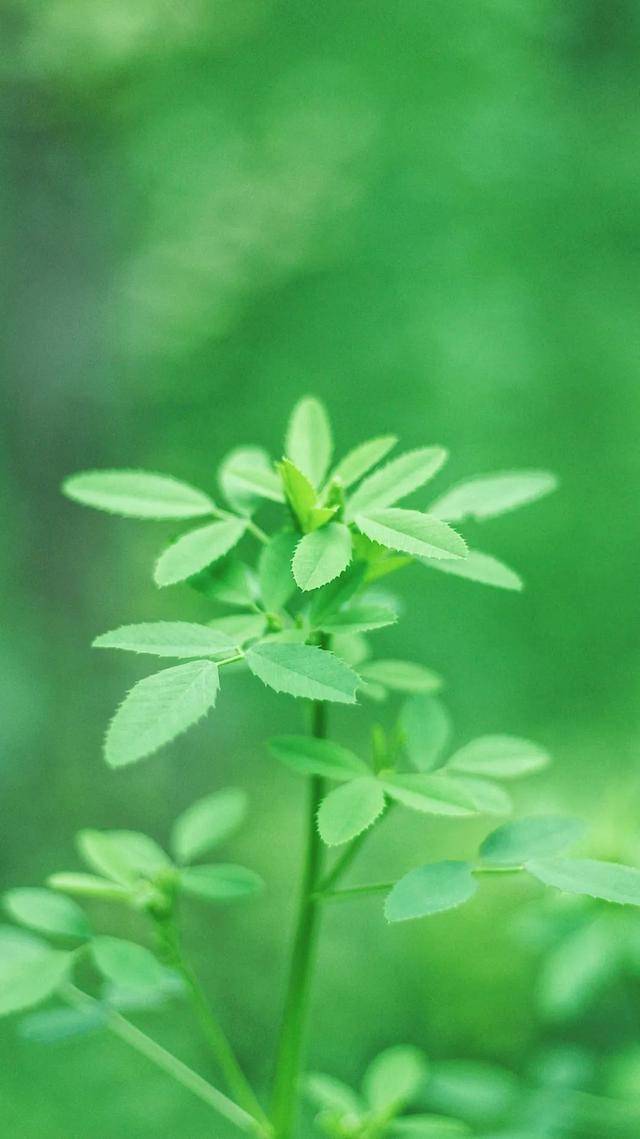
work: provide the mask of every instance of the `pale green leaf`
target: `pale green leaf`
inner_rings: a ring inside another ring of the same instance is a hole
[[[235,645],[242,647],[250,641],[260,638],[265,632],[267,625],[266,617],[262,613],[239,614],[216,618],[209,623],[210,627],[225,636]]]
[[[106,1011],[97,1004],[91,1007],[81,1009],[71,1008],[56,1008],[44,1010],[30,1014],[20,1021],[18,1028],[21,1037],[29,1042],[45,1045],[54,1044],[90,1034],[106,1026],[107,1020]]]
[[[225,902],[238,900],[255,895],[263,888],[262,879],[254,872],[244,867],[231,864],[216,864],[214,865],[201,865],[185,868],[179,872],[179,888],[185,893],[208,901]]]
[[[466,555],[467,549],[464,541],[451,527],[430,515],[417,511],[398,508],[386,508],[356,516],[356,525],[367,537],[387,548],[400,551],[413,556],[437,558],[462,558]]]
[[[109,766],[118,767],[131,763],[150,755],[175,738],[206,715],[215,703],[219,686],[218,668],[213,661],[197,660],[163,670],[138,682],[125,697],[109,726],[105,746],[105,755]]]
[[[479,737],[459,749],[446,764],[449,769],[470,774],[508,779],[527,775],[543,768],[550,762],[550,757],[545,750],[533,742],[515,737],[498,735]]]
[[[339,481],[345,489],[352,485],[365,475],[371,468],[381,461],[397,442],[397,437],[393,435],[388,435],[369,440],[352,449],[338,464],[332,474],[330,481]]]
[[[428,1114],[408,1116],[394,1121],[389,1134],[391,1139],[464,1139],[471,1134],[469,1127],[461,1121],[445,1116]],[[509,1139],[508,1135],[504,1134],[501,1139]],[[517,1139],[513,1135],[511,1139]]]
[[[338,522],[330,522],[325,526],[303,536],[297,545],[292,565],[293,575],[298,586],[304,591],[311,591],[327,584],[342,573],[349,564],[352,554],[351,534],[347,526]]]
[[[271,612],[281,610],[295,592],[295,583],[292,571],[292,562],[299,536],[291,530],[285,530],[273,536],[261,552],[259,562],[259,576],[260,594],[265,608]]]
[[[91,928],[83,911],[72,899],[61,896],[48,889],[27,887],[10,890],[4,895],[4,909],[18,923],[41,933],[81,939],[91,936]]]
[[[170,476],[136,470],[93,470],[72,475],[63,482],[62,491],[69,498],[85,505],[111,513],[134,518],[155,520],[170,519],[186,519],[210,514],[215,511],[214,503],[205,493]]]
[[[483,860],[490,865],[507,866],[520,866],[532,859],[545,859],[554,857],[574,845],[584,837],[587,828],[583,822],[577,819],[552,816],[540,816],[520,819],[504,824],[484,839],[479,851]]]
[[[309,620],[312,627],[321,628],[326,621],[341,611],[352,601],[363,586],[366,572],[366,566],[352,562],[342,575],[317,591],[311,600],[309,611]]]
[[[177,860],[184,863],[189,862],[207,852],[224,841],[234,833],[245,819],[247,811],[247,797],[244,791],[238,788],[227,788],[200,799],[184,811],[176,820],[172,829],[171,848]]]
[[[513,808],[513,802],[508,792],[501,785],[487,779],[456,773],[448,773],[448,778],[464,792],[474,804],[477,811],[484,814],[495,815],[505,815],[510,814]]]
[[[402,773],[386,775],[383,784],[386,794],[410,809],[424,813],[455,817],[463,817],[475,814],[477,809],[474,799],[454,780],[438,774],[432,775],[417,773],[402,774]]]
[[[349,665],[356,668],[371,656],[371,649],[366,638],[360,634],[352,631],[335,633],[332,638],[332,650]]]
[[[590,919],[586,925],[580,927],[561,939],[545,956],[538,984],[538,999],[546,1015],[561,1020],[579,1015],[601,987],[615,976],[619,966],[616,954],[611,952],[612,946],[611,919],[609,913],[605,913],[598,919]]]
[[[315,487],[319,487],[327,471],[332,456],[333,444],[330,423],[324,406],[314,397],[303,397],[294,408],[287,427],[285,446],[285,454],[308,478]]]
[[[380,684],[393,691],[411,694],[425,694],[438,690],[442,685],[442,679],[432,671],[421,665],[403,660],[388,659],[369,662],[362,667],[361,674],[364,679]]]
[[[246,653],[247,664],[251,671],[267,685],[276,691],[303,698],[355,704],[355,695],[359,682],[357,674],[341,660],[329,652],[310,645],[263,642],[248,649]]]
[[[47,884],[53,889],[80,897],[84,897],[120,901],[127,901],[131,896],[131,889],[108,879],[88,874],[72,872],[62,872],[51,875],[47,880]]]
[[[308,1098],[317,1108],[334,1111],[343,1114],[358,1116],[363,1110],[363,1104],[356,1092],[341,1081],[331,1076],[315,1072],[306,1075],[304,1079],[304,1085]]]
[[[405,702],[401,713],[400,724],[404,737],[404,744],[408,755],[413,765],[421,771],[433,771],[442,765],[444,753],[452,733],[452,726],[449,714],[445,706],[436,698],[426,695],[417,695]]]
[[[475,477],[459,484],[440,497],[430,508],[430,512],[442,519],[451,522],[459,522],[469,518],[482,520],[494,517],[536,500],[555,490],[557,486],[557,478],[549,472],[535,470],[509,471]]]
[[[317,504],[317,493],[314,487],[305,474],[290,459],[285,459],[276,464],[282,483],[287,501],[303,532],[313,529],[310,523],[312,513]]]
[[[284,501],[281,485],[267,452],[263,448],[252,446],[244,446],[233,449],[223,460],[218,473],[220,487],[227,501],[233,510],[249,515],[264,499],[280,502]]]
[[[357,515],[379,510],[392,505],[416,490],[433,477],[446,461],[447,453],[444,448],[435,446],[417,449],[406,453],[387,464],[364,480],[348,501],[346,515],[347,520],[354,520]]]
[[[122,939],[109,936],[101,936],[95,938],[91,944],[92,955],[97,968],[107,979],[119,986],[129,989],[156,987],[165,981],[167,970],[149,950],[135,943]]]
[[[58,990],[68,977],[74,958],[73,953],[54,949],[43,941],[24,931],[7,926],[0,928],[0,1017],[41,1003]]]
[[[585,895],[613,903],[640,906],[640,869],[614,863],[592,860],[565,860],[545,859],[526,862],[526,870],[544,884],[571,894]]]
[[[354,634],[382,628],[397,623],[397,613],[388,606],[363,602],[357,602],[340,610],[324,620],[317,628],[332,635],[345,633]]]
[[[426,865],[411,871],[398,881],[386,899],[385,916],[390,923],[414,919],[453,909],[467,901],[476,893],[477,886],[469,863],[447,860]]]
[[[289,735],[276,737],[267,742],[269,750],[274,757],[300,775],[319,776],[340,781],[348,781],[360,775],[366,775],[370,773],[366,763],[352,751],[332,741],[316,739],[308,736]]]
[[[152,878],[171,867],[171,862],[167,855],[157,843],[147,835],[131,831],[100,831],[87,829],[80,832],[77,836],[77,844],[80,855],[90,868],[125,887],[130,886],[141,877]]]
[[[127,625],[101,635],[94,640],[93,647],[119,649],[138,653],[177,658],[190,658],[212,656],[234,652],[235,642],[221,632],[206,625],[187,622],[160,622]]]
[[[379,781],[369,776],[361,776],[331,791],[321,803],[318,814],[318,829],[321,837],[328,846],[335,846],[347,842],[371,826],[383,812],[385,803],[383,788]]]
[[[239,518],[231,518],[212,523],[188,532],[167,548],[160,556],[156,563],[154,571],[154,581],[158,586],[163,587],[181,582],[202,570],[211,563],[220,558],[238,543],[246,528],[246,520]]]
[[[209,566],[199,573],[188,577],[188,584],[204,596],[231,607],[247,608],[253,605],[258,595],[257,584],[252,570],[232,553]]]
[[[376,1113],[392,1110],[398,1111],[409,1104],[422,1090],[428,1076],[428,1066],[425,1056],[419,1049],[408,1045],[397,1045],[386,1050],[378,1055],[369,1066],[364,1076],[363,1091],[370,1107]]]
[[[480,583],[508,590],[521,591],[524,587],[522,579],[514,570],[492,556],[473,549],[469,549],[466,557],[462,559],[441,559],[425,558],[420,560],[426,566],[456,576]]]

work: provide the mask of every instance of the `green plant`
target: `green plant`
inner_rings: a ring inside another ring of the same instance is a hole
[[[331,469],[332,439],[326,412],[315,399],[305,398],[295,408],[288,425],[283,459],[274,464],[260,447],[238,447],[222,461],[218,480],[228,508],[220,508],[209,494],[170,477],[138,471],[91,471],[68,478],[63,490],[72,500],[126,517],[194,523],[161,552],[153,572],[158,587],[186,583],[223,612],[202,623],[177,620],[129,625],[98,636],[94,645],[181,661],[134,684],[109,725],[105,745],[106,762],[116,768],[147,758],[205,716],[215,705],[222,676],[244,669],[274,691],[309,702],[311,735],[281,735],[269,742],[270,753],[308,781],[308,836],[283,1020],[276,1049],[272,1106],[263,1108],[181,949],[180,906],[184,895],[215,904],[241,900],[261,888],[256,874],[239,866],[198,862],[241,823],[246,808],[243,791],[220,791],[197,803],[174,823],[169,855],[147,836],[130,832],[81,832],[77,845],[91,872],[54,874],[47,889],[13,889],[4,900],[7,912],[19,925],[0,930],[0,1013],[29,1009],[57,993],[70,1005],[30,1015],[23,1029],[41,1038],[108,1027],[246,1133],[290,1139],[295,1132],[305,1053],[305,1027],[323,905],[384,893],[386,919],[393,924],[458,907],[473,896],[483,875],[526,872],[546,885],[623,904],[640,905],[640,872],[628,866],[562,857],[565,850],[583,838],[583,827],[574,820],[539,816],[501,825],[484,840],[475,860],[441,861],[409,870],[399,881],[343,887],[339,884],[373,827],[384,815],[406,809],[428,816],[506,815],[512,804],[503,782],[533,773],[550,761],[545,749],[526,740],[502,735],[483,736],[451,751],[452,723],[438,695],[442,679],[420,662],[372,658],[367,635],[398,621],[399,601],[378,583],[411,563],[510,591],[523,588],[519,575],[488,554],[470,548],[452,524],[486,520],[542,497],[555,487],[553,476],[536,470],[480,476],[439,495],[426,512],[396,505],[436,476],[448,456],[442,447],[423,447],[379,465],[397,441],[389,435],[361,444]],[[462,1134],[458,1123],[405,1113],[419,1090],[423,1062],[412,1048],[395,1048],[376,1060],[366,1077],[364,1100],[329,1077],[311,1077],[306,1086],[321,1109],[320,1124],[334,1139]],[[123,1010],[189,998],[226,1084],[224,1093],[169,1054],[122,1015]],[[387,728],[372,724],[370,754],[362,756],[329,738],[328,709],[331,702],[355,706],[358,693],[375,704],[402,699]],[[154,938],[153,949],[94,931],[76,898],[101,898],[145,913]],[[282,514],[270,536],[254,521],[257,508],[264,505]],[[92,986],[100,976],[104,986],[92,997],[69,980],[77,967]]]

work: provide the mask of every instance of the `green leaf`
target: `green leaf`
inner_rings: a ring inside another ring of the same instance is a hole
[[[318,1108],[338,1112],[342,1114],[357,1116],[363,1111],[363,1105],[357,1093],[341,1081],[331,1076],[320,1073],[310,1073],[305,1076],[304,1082],[305,1090],[310,1101]]]
[[[551,758],[546,751],[533,742],[515,737],[498,735],[479,737],[461,748],[451,757],[447,764],[449,769],[476,775],[507,779],[520,777],[539,770],[549,764]]]
[[[613,979],[618,971],[619,964],[612,940],[611,918],[609,913],[605,913],[575,930],[557,942],[545,956],[538,985],[538,998],[545,1014],[558,1021],[581,1014],[602,986]]]
[[[74,957],[73,953],[54,949],[41,940],[26,932],[8,926],[0,928],[0,1017],[41,1003],[58,990],[69,974]]]
[[[386,899],[385,916],[390,923],[414,919],[453,909],[467,901],[476,893],[477,886],[469,863],[447,860],[426,865],[411,871],[398,881]]]
[[[364,480],[347,503],[346,520],[355,520],[357,515],[379,510],[392,505],[422,486],[433,477],[446,461],[447,453],[445,449],[440,447],[427,447],[408,452],[393,460]]]
[[[640,870],[619,864],[593,860],[558,860],[547,859],[528,861],[525,869],[544,884],[571,894],[585,895],[613,903],[640,906]]]
[[[360,634],[352,631],[333,634],[332,643],[332,650],[350,666],[357,667],[370,656],[371,652],[369,644],[366,638]]]
[[[92,955],[97,968],[107,979],[119,986],[129,989],[155,987],[164,983],[168,971],[149,950],[130,941],[109,936],[101,936],[95,938],[91,944]]]
[[[40,933],[82,939],[91,935],[91,929],[83,910],[73,900],[61,896],[48,889],[36,888],[15,888],[4,895],[4,907],[8,914],[17,922]]]
[[[359,682],[357,674],[347,665],[328,651],[310,645],[264,642],[247,649],[246,662],[251,671],[268,686],[279,692],[283,692],[296,697],[342,703],[355,703],[355,695]]]
[[[463,775],[456,773],[448,774],[449,780],[460,788],[474,804],[477,811],[484,814],[495,815],[503,815],[510,814],[513,808],[513,802],[509,794],[502,786],[487,779]]]
[[[18,1028],[21,1037],[29,1042],[45,1045],[53,1044],[89,1034],[106,1026],[107,1019],[105,1010],[98,1005],[81,1009],[63,1008],[48,1009],[30,1014],[20,1021]]]
[[[240,614],[217,618],[209,623],[210,627],[228,638],[235,645],[242,647],[248,642],[262,637],[266,629],[267,624],[265,616],[260,613],[255,614]]]
[[[305,474],[314,486],[319,487],[327,471],[333,450],[333,446],[330,423],[324,406],[314,397],[305,397],[296,404],[291,415],[286,432],[285,449],[286,456]]]
[[[390,1133],[391,1139],[463,1139],[471,1134],[469,1127],[463,1122],[445,1116],[429,1114],[408,1116],[394,1121]],[[508,1139],[506,1133],[502,1139]],[[511,1139],[517,1139],[513,1135]]]
[[[358,756],[347,748],[328,740],[322,740],[306,736],[289,735],[276,737],[269,741],[268,748],[272,755],[295,772],[302,775],[317,776],[347,782],[357,776],[370,774],[367,764]]]
[[[210,514],[215,511],[215,504],[205,493],[170,476],[136,470],[93,470],[72,475],[63,482],[62,491],[67,497],[82,504],[111,513],[141,519],[186,519]]]
[[[400,725],[404,735],[404,742],[407,753],[412,763],[421,771],[429,772],[436,769],[442,765],[444,753],[452,732],[452,726],[448,711],[438,699],[427,695],[417,695],[406,701],[401,712]]]
[[[269,611],[278,611],[285,606],[295,591],[295,583],[292,571],[292,562],[299,536],[290,530],[284,530],[272,537],[267,545],[261,551],[258,571],[259,575],[260,593],[265,608]]]
[[[457,485],[440,497],[430,508],[430,512],[449,522],[458,522],[469,518],[483,520],[494,517],[536,500],[555,490],[558,484],[555,476],[549,472],[534,470],[510,471],[475,477]]]
[[[321,837],[327,845],[334,846],[346,843],[372,825],[382,813],[385,805],[384,792],[380,782],[370,776],[363,776],[355,779],[331,791],[322,802],[318,814],[318,829]]]
[[[388,508],[357,515],[355,521],[357,526],[367,537],[385,547],[415,556],[437,558],[462,558],[466,556],[467,550],[464,540],[444,522],[432,516],[418,511],[395,508]]]
[[[202,798],[193,804],[176,819],[173,827],[171,839],[171,848],[178,862],[187,863],[207,852],[224,841],[234,833],[245,819],[248,805],[246,793],[238,788],[227,788]]]
[[[107,763],[114,768],[134,762],[152,754],[197,722],[214,706],[219,688],[219,677],[217,665],[211,661],[197,660],[163,670],[138,682],[127,695],[110,723],[106,737],[105,752]]]
[[[198,865],[181,870],[179,876],[179,887],[185,893],[208,901],[223,902],[239,900],[259,893],[263,887],[262,879],[254,872],[244,867],[231,864],[216,864],[214,865]]]
[[[410,1103],[422,1089],[428,1077],[428,1064],[422,1052],[416,1048],[408,1045],[398,1045],[385,1050],[374,1059],[365,1073],[363,1084],[363,1091],[372,1110],[377,1113],[386,1112],[390,1110],[398,1111]]]
[[[158,586],[163,587],[181,582],[202,570],[211,563],[219,559],[237,544],[244,533],[246,526],[246,519],[232,518],[221,521],[217,521],[191,531],[181,537],[161,554],[154,568],[154,581]]]
[[[351,602],[364,584],[366,569],[365,565],[352,563],[342,575],[317,591],[311,600],[309,611],[309,620],[312,627],[321,628],[326,621],[340,612]]]
[[[232,554],[203,569],[200,573],[191,576],[187,579],[190,586],[206,597],[229,606],[242,608],[251,607],[255,602],[257,591],[253,573],[247,565]]]
[[[508,590],[521,591],[524,587],[523,581],[515,571],[494,557],[476,550],[469,549],[467,555],[464,559],[439,559],[425,558],[420,560],[426,566],[456,576],[480,583]]]
[[[587,828],[583,822],[577,819],[548,816],[540,816],[520,819],[504,824],[485,838],[480,848],[480,855],[487,864],[502,866],[520,866],[532,859],[544,859],[553,857],[574,845],[584,837]]]
[[[321,625],[315,627],[330,634],[338,634],[347,633],[352,634],[369,631],[389,626],[397,622],[397,613],[388,606],[363,602],[354,604],[346,607],[324,620]]]
[[[262,448],[254,446],[246,446],[233,449],[224,459],[220,467],[218,476],[221,489],[232,510],[249,516],[264,498],[278,502],[284,501],[280,483],[267,452]]]
[[[292,563],[293,575],[298,586],[304,591],[314,590],[330,582],[344,571],[350,562],[352,553],[351,533],[343,523],[330,522],[325,527],[304,535],[298,543]]]
[[[51,875],[46,882],[53,889],[80,897],[101,898],[106,900],[127,901],[131,898],[131,890],[127,887],[107,879],[83,873],[69,873],[64,872]]]
[[[459,817],[469,816],[477,812],[474,799],[453,780],[441,775],[430,775],[419,773],[411,774],[392,774],[384,777],[383,785],[386,793],[392,798],[409,808],[423,813]]]
[[[313,529],[310,523],[312,512],[316,506],[317,500],[316,490],[307,477],[295,464],[287,458],[276,464],[281,479],[287,501],[303,532]]]
[[[174,622],[158,622],[128,625],[101,635],[94,640],[93,647],[122,649],[128,651],[165,657],[186,658],[213,656],[234,651],[236,643],[221,632],[206,625],[180,621]]]
[[[339,481],[343,487],[347,488],[356,482],[374,466],[384,458],[397,442],[397,437],[393,435],[388,435],[366,441],[350,451],[338,464],[332,474],[330,481]]]
[[[401,660],[388,659],[373,661],[365,664],[361,670],[362,677],[379,684],[391,690],[411,694],[426,694],[439,689],[442,685],[442,679],[424,666],[411,662]]]
[[[156,842],[148,836],[138,832],[113,830],[109,831],[83,830],[77,836],[78,849],[82,858],[92,869],[123,886],[130,886],[141,877],[152,878],[162,873],[172,865],[168,856]]]

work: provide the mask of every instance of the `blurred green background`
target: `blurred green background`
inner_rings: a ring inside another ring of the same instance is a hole
[[[187,915],[189,945],[257,1082],[267,1081],[283,979],[292,885],[299,871],[303,787],[264,754],[266,732],[302,729],[305,711],[242,677],[227,685],[214,717],[152,761],[114,775],[99,754],[105,723],[122,694],[146,666],[89,652],[94,634],[130,621],[205,613],[185,588],[156,593],[148,567],[170,529],[103,517],[63,501],[57,487],[68,472],[92,466],[146,466],[214,489],[216,464],[231,444],[255,441],[278,453],[290,406],[307,391],[322,396],[330,410],[340,451],[367,436],[395,431],[407,447],[442,442],[453,454],[437,490],[464,475],[521,466],[554,468],[562,483],[557,496],[483,528],[481,545],[524,573],[527,591],[509,595],[413,567],[397,580],[410,611],[398,628],[378,634],[379,651],[423,661],[445,674],[459,739],[501,730],[538,739],[553,751],[556,765],[518,790],[519,810],[580,812],[593,822],[590,855],[638,860],[638,568],[640,280],[638,55],[640,10],[634,0],[322,0],[5,0],[2,12],[2,201],[6,321],[0,579],[6,608],[2,629],[1,886],[40,883],[51,870],[76,867],[72,836],[80,826],[143,828],[162,840],[176,812],[205,791],[238,782],[252,793],[252,824],[228,851],[265,875],[270,888],[254,907]],[[500,1064],[527,1080],[541,1055],[587,1056],[583,1087],[612,1090],[611,1063],[633,1058],[639,1024],[627,994],[605,993],[596,1013],[566,1020],[541,1017],[536,992],[542,957],[531,940],[514,937],[513,919],[538,896],[535,886],[499,884],[460,912],[402,928],[386,928],[376,898],[330,913],[325,925],[310,1037],[312,1065],[355,1081],[375,1051],[398,1040],[416,1042],[437,1060],[466,1059]],[[215,1118],[113,1040],[100,1037],[48,1049],[23,1042],[6,1022],[0,1028],[1,1115],[15,1139],[197,1139],[228,1134]],[[389,877],[434,854],[465,856],[490,823],[430,824],[406,814],[381,828],[353,878]],[[185,1014],[142,1018],[148,1029],[203,1071],[208,1062]],[[333,729],[345,743],[363,738],[370,709],[332,712]],[[588,1119],[581,1133],[597,1139],[615,1132]],[[563,1122],[544,1135],[574,1134]]]

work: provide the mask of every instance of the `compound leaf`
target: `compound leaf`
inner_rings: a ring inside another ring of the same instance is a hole
[[[383,787],[378,780],[370,776],[361,776],[330,792],[322,802],[318,814],[318,829],[321,837],[327,845],[334,846],[346,843],[372,825],[383,812],[385,803]]]
[[[292,565],[293,575],[298,586],[304,591],[311,591],[327,584],[341,574],[349,564],[352,554],[351,534],[347,526],[338,522],[329,522],[327,525],[303,536],[297,545]]]
[[[391,461],[364,480],[347,503],[346,520],[354,520],[357,515],[379,510],[389,506],[410,494],[431,479],[446,461],[447,453],[445,449],[437,446],[417,449],[406,453]]]
[[[173,827],[171,839],[171,848],[178,862],[187,863],[207,852],[227,839],[243,823],[247,810],[247,797],[244,791],[238,788],[227,788],[200,799],[184,811],[176,820]]]
[[[246,528],[246,520],[241,518],[232,518],[214,522],[191,531],[181,537],[162,553],[156,563],[154,570],[154,581],[158,586],[163,587],[181,582],[198,573],[224,555],[238,543]]]
[[[386,899],[385,916],[390,923],[414,919],[453,909],[467,901],[476,893],[477,886],[469,863],[447,860],[429,864],[411,871],[398,881]]]
[[[279,692],[283,692],[296,697],[342,703],[355,703],[355,695],[359,682],[358,676],[348,665],[328,651],[310,645],[269,642],[265,641],[248,649],[246,653],[246,662],[251,671],[268,686]]]
[[[138,653],[177,658],[191,658],[217,655],[234,651],[236,643],[222,632],[206,625],[180,621],[174,622],[159,622],[128,625],[98,636],[93,643],[93,647],[119,649]]]
[[[554,491],[558,485],[556,477],[549,472],[536,470],[523,470],[511,472],[502,472],[475,477],[459,484],[440,497],[430,508],[430,512],[442,519],[451,522],[459,522],[469,518],[485,520],[507,512],[534,501]]]
[[[417,511],[391,507],[357,514],[355,521],[360,531],[372,540],[387,548],[418,557],[443,558],[465,558],[467,551],[466,544],[459,534],[444,522],[431,515]]]
[[[85,505],[111,513],[141,519],[185,519],[211,514],[216,509],[213,501],[203,492],[169,476],[137,470],[91,470],[72,475],[63,482],[62,491],[69,498]]]

